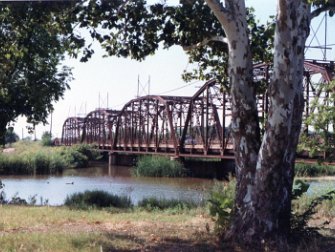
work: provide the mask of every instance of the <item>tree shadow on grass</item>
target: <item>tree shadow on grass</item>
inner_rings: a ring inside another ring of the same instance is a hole
[[[123,252],[146,251],[151,252],[165,251],[170,252],[176,252],[180,251],[185,252],[200,252],[223,251],[215,244],[214,239],[210,241],[202,240],[187,240],[176,238],[164,237],[160,239],[155,239],[151,240],[150,237],[144,239],[133,235],[118,233],[106,233],[104,235],[102,247],[103,251],[107,251],[114,252],[114,251]]]
[[[246,249],[240,246],[242,244],[223,243],[219,244],[215,238],[214,233],[212,238],[205,237],[199,238],[198,236],[194,237],[196,239],[184,239],[173,237],[161,237],[158,239],[153,239],[150,237],[141,238],[137,236],[124,233],[109,232],[104,234],[101,240],[102,251],[119,252],[133,252],[138,251],[157,252],[161,251],[166,252],[219,252],[232,252],[236,251],[240,252]],[[321,251],[324,252],[330,252],[335,251],[335,238],[328,236],[319,236],[318,238],[314,237],[309,240],[301,241],[289,247],[288,252],[298,251],[315,252]],[[252,248],[248,248],[247,251],[254,252],[252,251],[259,251]]]

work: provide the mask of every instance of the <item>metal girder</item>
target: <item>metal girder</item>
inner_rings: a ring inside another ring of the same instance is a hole
[[[231,103],[228,95],[217,81],[211,80],[201,87],[192,98],[190,104],[181,139],[180,148],[182,149],[179,151],[185,155],[205,156],[212,155],[223,158],[226,155],[232,155],[227,152],[227,149],[232,149],[232,143],[230,135]]]
[[[70,145],[77,144],[81,142],[81,138],[83,127],[84,118],[78,117],[70,117],[65,120],[65,121],[62,128],[62,137],[61,141],[63,145]]]
[[[127,103],[119,113],[116,131],[116,135],[113,146],[113,151],[147,152],[161,152],[178,154],[178,148],[181,129],[184,123],[183,116],[186,117],[187,109],[186,107],[191,97],[157,96],[145,96],[135,99],[134,99]]]
[[[113,138],[115,134],[115,127],[119,111],[112,110],[108,109],[98,109],[91,112],[84,118],[83,127],[83,132],[81,141],[90,144],[95,144],[100,147],[105,148],[110,148],[112,144]]]

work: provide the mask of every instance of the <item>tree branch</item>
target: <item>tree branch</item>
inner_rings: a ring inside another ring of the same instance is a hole
[[[228,41],[226,37],[220,36],[212,36],[214,37],[204,39],[204,40],[194,45],[187,46],[183,46],[183,50],[188,51],[189,51],[196,48],[206,45],[210,42],[214,42],[213,41],[217,42],[228,43]]]
[[[229,12],[227,8],[225,8],[219,0],[206,0],[207,5],[208,5],[213,12],[214,14],[221,24],[222,24],[226,23],[229,18],[232,18],[232,16],[230,12]]]
[[[311,15],[311,19],[312,19],[318,16],[323,12],[331,10],[334,10],[335,12],[335,3],[328,3],[330,2],[327,3],[320,7],[315,9],[315,10],[312,11]]]

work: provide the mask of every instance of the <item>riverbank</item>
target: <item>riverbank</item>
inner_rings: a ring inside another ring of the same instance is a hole
[[[76,210],[70,210],[64,207],[2,206],[1,208],[0,227],[1,251],[60,251],[64,252],[81,251],[190,251],[194,252],[201,251],[243,251],[238,246],[227,243],[219,243],[218,238],[214,230],[215,223],[204,209],[196,209],[185,212],[172,213],[168,211],[156,211],[150,212],[138,209],[134,210],[92,210],[88,211]],[[335,248],[334,233],[327,235],[321,236],[316,239],[311,238],[307,241],[303,242],[291,251],[331,251]]]
[[[89,161],[95,160],[99,158],[99,153],[91,146],[86,144],[76,145],[69,147],[60,146],[58,147],[43,146],[41,142],[25,141],[20,141],[13,144],[11,148],[4,149],[0,155],[0,175],[53,175],[62,173],[65,169],[72,168],[81,168],[89,166]]]
[[[11,206],[0,206],[1,211],[0,224],[0,233],[1,251],[8,251],[77,251],[217,251],[218,247],[214,233],[214,222],[203,210],[199,209],[181,213],[157,212],[150,212],[138,210],[119,212],[114,212],[103,210],[94,210],[88,211],[72,210],[62,207],[33,207]]]

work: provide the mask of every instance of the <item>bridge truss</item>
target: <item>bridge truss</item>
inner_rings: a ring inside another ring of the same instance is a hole
[[[85,118],[71,117],[64,122],[62,133],[62,142],[65,146],[81,142],[95,144],[101,149],[107,150],[113,153],[154,154],[170,155],[177,157],[202,157],[226,159],[233,159],[233,143],[230,132],[231,110],[231,104],[229,95],[216,80],[207,81],[192,97],[168,96],[162,96],[150,95],[131,100],[119,111],[107,109],[98,109],[89,113]],[[317,96],[325,97],[329,95],[321,88],[321,84],[330,82],[334,77],[334,62],[306,60],[304,65],[305,69],[304,80],[305,104],[305,117],[314,112],[310,107],[311,100]],[[271,66],[266,64],[255,64],[254,69],[255,82],[260,86],[267,86],[271,75]],[[268,105],[267,92],[259,92],[257,99],[260,121],[265,122]],[[303,124],[303,128],[307,133],[310,127]]]

